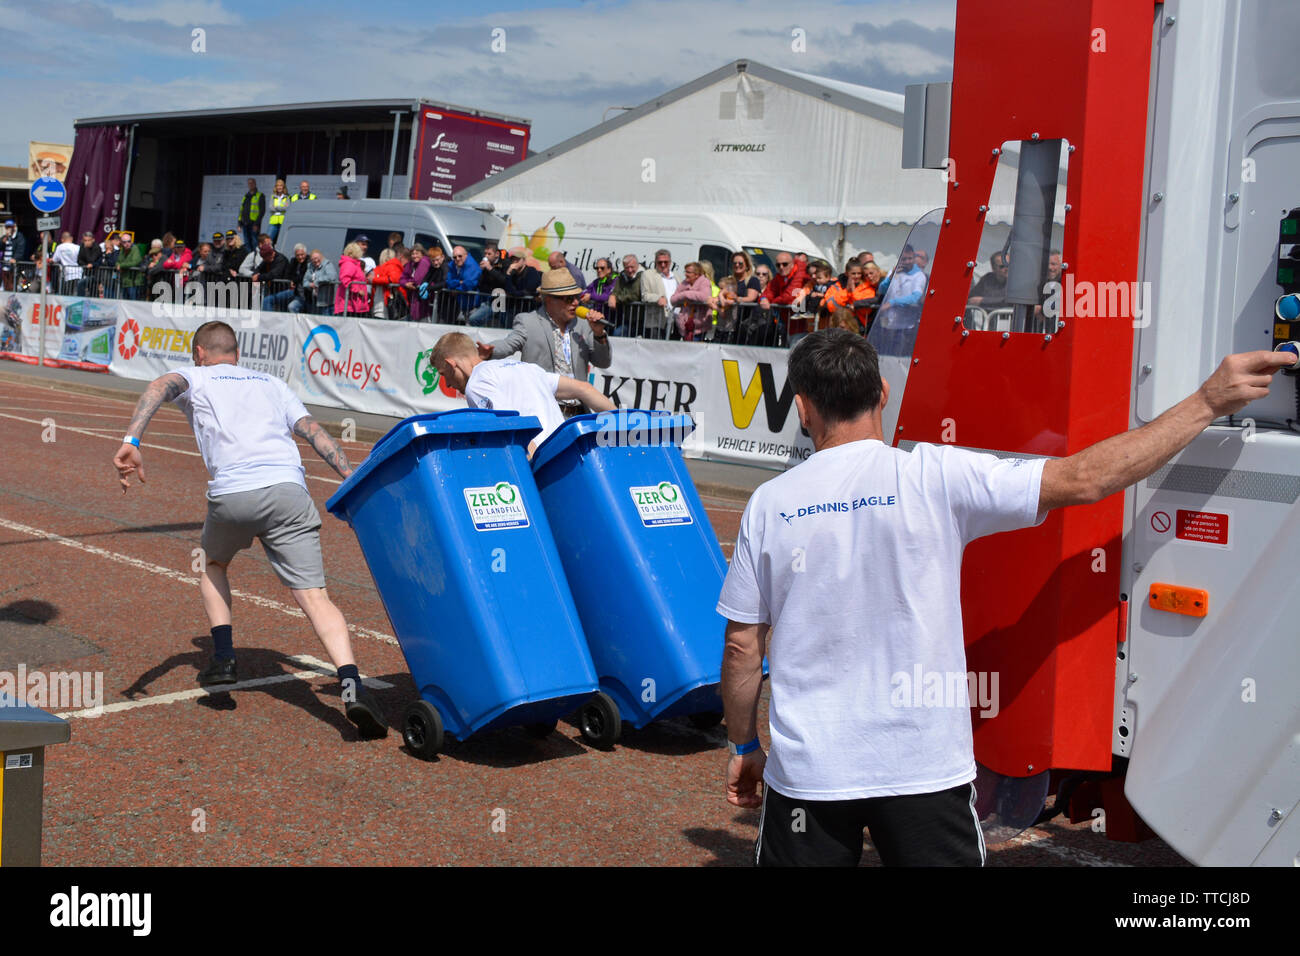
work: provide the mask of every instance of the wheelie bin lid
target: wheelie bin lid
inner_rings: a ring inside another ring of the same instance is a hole
[[[66,720],[36,707],[21,703],[11,696],[0,691],[0,751],[45,746],[66,742],[70,739],[70,725]]]
[[[338,517],[345,517],[337,510],[345,498],[366,479],[370,472],[418,438],[433,435],[458,435],[492,433],[519,433],[525,442],[541,431],[541,424],[535,416],[523,416],[512,410],[475,409],[466,408],[411,416],[396,425],[376,443],[367,457],[326,502],[327,510]]]
[[[604,431],[611,435],[633,433],[633,440],[627,443],[635,446],[678,445],[695,429],[695,423],[689,415],[637,409],[619,409],[611,412],[590,413],[569,418],[551,434],[535,452],[531,462],[532,469],[535,474],[560,456],[583,437]]]

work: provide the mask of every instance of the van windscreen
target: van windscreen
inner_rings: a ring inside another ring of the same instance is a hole
[[[486,239],[451,235],[449,239],[452,247],[459,245],[464,246],[471,260],[478,262],[483,258],[486,247]],[[447,257],[451,257],[452,248],[445,246],[437,236],[424,233],[416,233],[416,242],[422,244],[426,249],[430,249],[434,245],[444,245],[444,252]]]

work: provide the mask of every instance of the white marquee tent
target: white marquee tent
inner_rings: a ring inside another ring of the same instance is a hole
[[[845,256],[866,248],[890,260],[897,253],[911,225],[929,211],[944,204],[946,187],[943,170],[901,168],[904,95],[738,60],[533,156],[458,194],[456,199],[489,202],[504,210],[515,204],[652,207],[751,215],[794,224],[821,246],[837,266]],[[995,184],[980,260],[1005,240],[1013,200],[1015,150],[1007,150]]]

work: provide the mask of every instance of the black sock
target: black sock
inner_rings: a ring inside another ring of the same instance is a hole
[[[235,656],[233,646],[232,625],[219,625],[211,628],[211,633],[214,645],[214,659],[233,660]]]
[[[361,681],[357,664],[343,666],[338,668],[338,676],[342,684],[342,693],[349,696],[352,701],[357,699]]]

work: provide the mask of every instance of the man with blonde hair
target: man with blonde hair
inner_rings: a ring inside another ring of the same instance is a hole
[[[516,361],[486,361],[481,358],[476,343],[465,333],[453,332],[442,335],[431,352],[430,363],[446,381],[465,395],[470,407],[518,411],[520,415],[537,417],[543,429],[529,445],[529,456],[564,420],[557,401],[581,401],[591,411],[609,411],[615,408],[613,402],[589,383],[547,371],[535,364]]]

